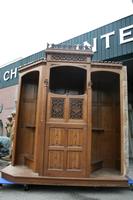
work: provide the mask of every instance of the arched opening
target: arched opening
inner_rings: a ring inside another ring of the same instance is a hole
[[[92,84],[92,156],[92,172],[95,174],[99,175],[105,173],[119,173],[120,171],[120,164],[121,166],[120,157],[120,81],[119,74],[118,74],[111,72],[105,72],[101,71],[99,72],[94,72],[91,74]]]
[[[87,129],[87,117],[88,111],[86,87],[87,83],[87,74],[85,69],[77,67],[69,66],[59,66],[57,67],[52,67],[50,70],[50,74],[49,89],[46,108],[47,108],[46,130],[45,143],[44,168],[43,175],[54,177],[54,176],[63,177],[86,177],[86,162],[88,161],[87,152],[87,138],[88,134]]]
[[[38,91],[39,77],[39,73],[38,71],[35,71],[28,73],[22,77],[21,88],[21,93],[19,105],[18,127],[17,133],[17,154],[16,152],[17,157],[16,160],[17,164],[24,164],[32,168],[31,161],[33,161],[34,157],[34,142],[35,138],[36,120],[37,101]]]
[[[50,91],[57,94],[70,94],[77,95],[84,94],[86,89],[86,70],[81,68],[70,66],[60,66],[62,67],[57,67],[51,68],[50,73]]]

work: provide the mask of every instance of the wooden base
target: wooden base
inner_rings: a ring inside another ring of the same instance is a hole
[[[4,178],[10,181],[14,182],[18,184],[27,184],[46,185],[54,185],[73,186],[78,186],[105,187],[128,187],[128,181],[126,177],[116,174],[112,175],[112,173],[108,174],[107,173],[103,175],[100,175],[100,173],[94,173],[88,178],[77,178],[57,177],[52,177],[40,176],[36,173],[35,173],[30,169],[25,166],[11,166],[11,165],[7,167],[3,169],[2,168],[1,175],[2,173],[2,178]]]

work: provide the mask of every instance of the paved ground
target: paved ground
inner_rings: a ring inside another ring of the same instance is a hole
[[[129,171],[128,176],[133,179],[133,159],[131,162],[130,160]]]
[[[5,167],[9,164],[9,161],[5,161],[1,159],[0,160],[0,170]]]
[[[128,188],[96,188],[76,187],[62,187],[56,186],[58,187],[48,186],[31,186],[30,190],[28,191],[24,191],[24,189],[23,185],[4,185],[4,186],[0,188],[0,200],[133,200],[133,191],[132,191]],[[0,168],[3,168],[6,164],[7,166],[7,162],[0,160]]]
[[[127,187],[126,189],[122,188],[91,188],[71,187],[55,187],[49,186],[51,187],[41,186],[32,186],[30,190],[28,191],[24,191],[23,186],[20,186],[15,185],[11,186],[4,186],[4,187],[0,189],[0,200],[132,200],[133,198],[133,191],[130,191]]]

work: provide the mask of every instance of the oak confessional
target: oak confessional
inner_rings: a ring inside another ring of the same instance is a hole
[[[46,59],[24,66],[20,68],[19,96],[18,101],[16,123],[16,132],[14,142],[14,149],[12,157],[12,165],[2,170],[2,176],[18,183],[57,185],[106,186],[127,186],[126,171],[128,166],[127,159],[128,154],[126,149],[127,143],[127,105],[126,82],[126,69],[120,63],[103,63],[91,61],[92,53],[88,48],[84,47],[80,48],[74,47],[61,47],[54,45],[46,49]]]

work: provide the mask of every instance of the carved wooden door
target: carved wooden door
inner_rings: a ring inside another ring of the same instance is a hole
[[[87,94],[81,95],[59,95],[50,93],[48,94],[47,115],[45,145],[44,169],[44,175],[49,176],[72,177],[86,177],[87,171],[87,146],[88,142],[87,121]]]

